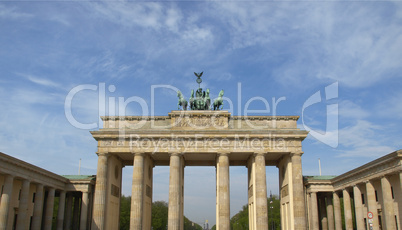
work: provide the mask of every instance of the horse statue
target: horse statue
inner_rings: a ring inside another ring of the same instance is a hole
[[[190,104],[190,108],[191,110],[195,110],[195,103],[194,94],[194,90],[191,90],[191,95],[189,100]]]
[[[177,93],[178,99],[179,97],[178,104],[178,110],[180,110],[180,106],[182,106],[183,110],[187,110],[187,106],[188,102],[184,99],[183,95],[179,90]]]
[[[206,91],[205,100],[204,98],[205,103],[205,107],[204,110],[209,110],[211,102],[210,95],[209,97],[210,92],[209,94],[209,89],[207,89]]]
[[[214,100],[213,105],[213,109],[216,110],[220,110],[220,106],[222,106],[221,110],[223,107],[223,100],[222,98],[224,94],[224,92],[222,89],[219,94],[217,99]]]

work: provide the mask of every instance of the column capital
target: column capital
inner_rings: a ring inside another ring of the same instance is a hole
[[[99,156],[97,157],[104,156],[108,157],[111,155],[107,152],[97,152],[95,153]]]
[[[133,156],[144,156],[145,154],[145,152],[141,151],[137,152],[132,152]]]
[[[264,158],[267,153],[266,151],[256,151],[252,154],[255,156],[264,156]]]
[[[228,156],[232,153],[229,151],[218,151],[217,154],[218,158],[220,156]]]
[[[304,152],[302,151],[297,151],[293,152],[290,152],[290,155],[291,157],[296,156],[300,156],[301,157],[302,156]]]
[[[173,151],[168,153],[170,157],[171,156],[179,156],[180,157],[184,154],[181,152],[177,151]]]

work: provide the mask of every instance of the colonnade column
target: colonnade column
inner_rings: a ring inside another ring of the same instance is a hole
[[[48,196],[47,197],[45,214],[44,225],[44,230],[51,230],[52,228],[52,224],[53,214],[54,204],[55,190],[54,188],[50,188],[48,192]]]
[[[375,194],[375,190],[373,185],[369,180],[368,182],[367,180],[366,185],[367,202],[368,208],[367,206],[368,212],[372,212],[374,217],[372,220],[373,220],[373,230],[378,230],[379,228],[378,215],[376,198]]]
[[[383,200],[383,214],[385,218],[384,219],[385,221],[383,229],[396,229],[395,221],[392,195],[390,182],[386,176],[383,176],[381,179],[382,196]]]
[[[326,198],[326,207],[328,222],[328,229],[330,230],[334,230],[335,223],[334,222],[334,215],[333,206],[332,197],[327,195]]]
[[[301,158],[302,152],[298,152],[300,153],[295,153],[291,154],[292,170],[293,197],[294,222],[294,229],[301,230],[307,229],[306,228],[306,216],[305,211],[304,190],[302,170],[302,165]]]
[[[76,193],[74,197],[73,214],[73,219],[72,228],[74,229],[78,229],[79,227],[79,221],[80,205],[80,196],[77,194]]]
[[[142,226],[144,207],[144,200],[143,202],[144,196],[143,192],[144,190],[144,153],[135,153],[134,156],[133,168],[132,191],[131,205],[130,222],[130,230],[142,230]]]
[[[218,153],[217,157],[216,168],[216,178],[217,187],[216,191],[217,191],[216,197],[217,212],[216,214],[217,218],[216,222],[217,230],[230,230],[230,191],[229,168],[229,153]]]
[[[170,170],[169,189],[169,193],[168,216],[168,230],[178,230],[182,229],[183,223],[179,220],[181,220],[181,197],[182,199],[181,192],[181,179],[180,179],[182,164],[181,166],[182,161],[181,157],[182,157],[180,153],[171,153],[170,156]]]
[[[65,216],[64,229],[70,229],[71,227],[71,221],[72,215],[71,217],[72,212],[73,198],[73,196],[71,192],[68,192],[67,194],[66,211]]]
[[[334,210],[335,228],[337,230],[342,230],[342,225],[341,208],[339,196],[337,193],[338,192],[333,192],[333,198]]]
[[[354,200],[355,209],[356,223],[357,229],[365,229],[364,220],[363,210],[362,203],[361,193],[360,188],[356,185],[353,186]]]
[[[320,200],[319,204],[320,204],[321,221],[322,230],[328,230],[328,222],[326,210],[326,206],[325,197],[322,197],[318,200]]]
[[[318,210],[317,198],[317,194],[316,192],[312,192],[310,193],[310,197],[311,215],[311,225],[310,227],[315,230],[318,229],[319,229],[319,225]]]
[[[81,209],[80,224],[80,230],[86,230],[87,228],[87,223],[88,211],[88,207],[89,199],[88,192],[83,192],[82,195]]]
[[[19,203],[17,223],[16,229],[19,230],[24,230],[28,228],[27,214],[28,208],[28,200],[30,185],[30,181],[25,179],[22,182],[21,194]]]
[[[32,229],[41,229],[42,217],[43,212],[44,194],[44,186],[41,184],[37,184],[36,186],[36,190],[34,203],[34,207],[32,225]]]
[[[92,230],[105,230],[105,218],[106,202],[107,180],[107,175],[108,155],[105,153],[99,153],[98,156],[97,174],[96,179],[94,203],[93,215],[93,219]]]
[[[348,191],[345,189],[343,189],[343,196],[344,208],[345,226],[346,230],[353,230],[352,214],[351,207],[350,195]]]
[[[5,179],[4,183],[3,194],[1,195],[0,212],[0,230],[5,230],[7,226],[8,215],[9,213],[12,197],[12,193],[14,181],[14,176],[10,175],[5,175]]]
[[[63,230],[64,217],[65,211],[65,204],[66,192],[64,191],[60,191],[59,204],[57,218],[57,230]]]

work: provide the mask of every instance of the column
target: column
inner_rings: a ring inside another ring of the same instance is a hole
[[[52,228],[52,220],[53,216],[54,202],[55,190],[54,188],[50,188],[48,192],[48,196],[47,197],[45,213],[44,226],[44,230],[51,230]]]
[[[1,195],[0,212],[0,230],[5,230],[7,226],[8,215],[10,208],[12,197],[12,193],[14,181],[14,176],[9,175],[5,175],[3,194]]]
[[[338,192],[333,192],[333,197],[334,209],[335,227],[336,230],[342,230],[342,223],[341,210],[341,206],[339,196],[337,193]]]
[[[44,186],[41,184],[37,184],[36,186],[36,190],[34,204],[33,216],[32,225],[32,229],[41,229],[42,219],[43,212],[44,194]]]
[[[181,159],[181,155],[178,153],[171,153],[170,156],[170,170],[169,189],[169,193],[168,216],[168,230],[180,230],[183,223],[180,222],[181,216],[180,218],[181,195],[180,181]]]
[[[79,223],[80,207],[80,196],[76,194],[74,197],[74,201],[73,214],[73,219],[72,228],[75,230],[79,228]]]
[[[358,186],[356,185],[353,186],[354,199],[355,209],[356,223],[357,229],[365,229],[364,219],[362,201],[361,196],[361,192]]]
[[[59,204],[57,218],[57,230],[63,230],[63,226],[65,210],[65,204],[66,192],[64,191],[60,191]]]
[[[294,229],[297,230],[302,230],[306,229],[306,220],[304,194],[304,190],[302,170],[301,153],[294,153],[291,155],[292,169],[292,174],[293,194],[293,198],[294,220]]]
[[[134,156],[133,166],[132,189],[131,207],[130,218],[130,230],[142,230],[142,226],[144,203],[144,192],[143,194],[144,188],[144,153],[135,153]]]
[[[256,213],[255,212],[256,220],[256,229],[268,229],[268,220],[267,205],[268,207],[267,200],[267,193],[266,176],[265,153],[257,153],[255,156],[255,186],[254,184],[255,189]]]
[[[395,218],[392,195],[391,189],[391,185],[387,177],[383,176],[381,179],[381,187],[382,191],[383,207],[382,206],[383,212],[384,220],[384,225],[383,229],[396,229]]]
[[[326,207],[328,222],[328,229],[330,230],[334,230],[335,228],[334,229],[335,224],[334,219],[334,213],[333,206],[332,197],[327,195],[326,198]]]
[[[377,203],[375,196],[375,190],[373,185],[369,180],[368,182],[367,180],[366,185],[367,200],[368,212],[373,212],[373,230],[379,230],[378,216]]]
[[[351,208],[350,195],[347,189],[343,189],[343,196],[344,208],[345,226],[346,230],[353,230],[352,213]]]
[[[71,228],[72,212],[73,197],[72,192],[68,192],[67,195],[66,209],[65,216],[64,229],[70,230],[69,229]]]
[[[322,229],[323,230],[328,230],[328,221],[327,217],[326,208],[325,197],[323,196],[321,196],[319,200],[320,204],[321,223]]]
[[[396,196],[400,198],[396,198],[400,200],[397,201],[398,205],[399,221],[398,223],[400,227],[398,228],[402,229],[402,196],[398,195]],[[400,172],[398,176],[399,176],[399,181],[398,179],[399,184],[398,186],[399,188],[396,193],[393,194],[402,194],[402,172]]]
[[[107,171],[108,157],[105,152],[101,154],[98,154],[98,161],[97,170],[95,196],[94,200],[93,219],[92,230],[105,230],[105,217],[106,203],[107,181]]]
[[[25,179],[22,182],[21,194],[19,203],[18,214],[16,229],[19,230],[24,230],[28,228],[27,214],[28,208],[28,199],[29,195],[30,181]]]
[[[217,196],[216,200],[217,210],[216,217],[217,215],[217,230],[230,230],[230,192],[229,169],[229,153],[218,153],[217,158],[216,166],[217,188]],[[266,205],[266,198],[265,203]]]
[[[311,228],[314,230],[318,230],[319,228],[318,208],[317,199],[317,194],[316,192],[312,192],[310,193],[310,197],[311,215]]]
[[[88,207],[89,201],[88,192],[83,192],[82,195],[81,209],[80,226],[80,230],[86,230],[87,228],[87,223],[88,211]]]

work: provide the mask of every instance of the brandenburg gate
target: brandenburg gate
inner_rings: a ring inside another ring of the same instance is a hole
[[[307,136],[307,132],[297,128],[297,116],[232,116],[228,111],[195,111],[173,111],[166,116],[126,116],[122,117],[114,116],[101,117],[105,126],[98,131],[90,132],[98,142],[98,160],[92,229],[118,229],[120,197],[122,178],[122,168],[127,165],[133,165],[131,213],[130,230],[151,229],[151,212],[153,184],[153,167],[161,165],[170,166],[168,226],[169,230],[183,230],[183,210],[184,166],[216,166],[216,225],[219,230],[230,229],[230,199],[229,166],[246,166],[248,170],[248,187],[249,229],[268,229],[266,174],[265,166],[277,166],[279,171],[282,229],[306,229],[306,223],[301,161],[302,149],[301,141]]]
[[[219,92],[219,96],[211,105],[208,88],[205,92],[199,87],[194,98],[193,90],[188,104],[179,90],[178,92],[179,104],[184,110],[171,111],[167,116],[102,116],[103,126],[99,131],[91,131],[92,135],[98,142],[98,160],[93,211],[92,230],[119,229],[120,200],[122,179],[122,168],[127,165],[133,165],[130,230],[150,230],[153,187],[153,167],[158,166],[170,166],[168,212],[168,230],[183,230],[184,184],[184,166],[216,166],[216,230],[230,230],[230,193],[229,166],[246,166],[248,170],[248,192],[249,230],[268,230],[268,220],[266,176],[266,166],[276,166],[279,170],[279,177],[282,229],[306,229],[306,219],[301,159],[302,151],[302,142],[309,132],[297,128],[298,116],[233,116],[227,111],[221,110],[223,91]],[[200,74],[195,73],[198,85],[202,82]],[[187,105],[191,109],[187,112]]]

